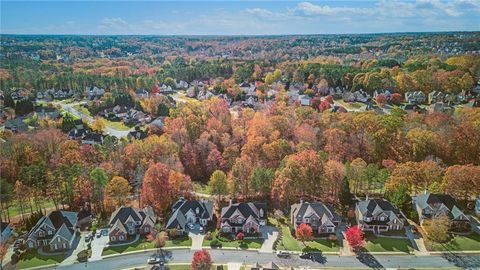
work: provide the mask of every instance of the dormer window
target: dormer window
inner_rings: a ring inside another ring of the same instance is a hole
[[[381,220],[379,221],[385,221],[385,217],[383,216],[382,215],[379,219]]]
[[[199,214],[199,208],[197,206],[196,210],[196,214]]]
[[[372,220],[371,217],[366,217],[365,216],[364,221],[369,222]]]
[[[52,235],[53,232],[50,230],[48,230],[48,235]]]
[[[260,209],[259,212],[259,216],[262,217],[264,216],[264,212],[263,209]]]

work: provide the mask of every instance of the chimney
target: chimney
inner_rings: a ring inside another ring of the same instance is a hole
[[[426,187],[424,190],[424,194],[427,194],[428,192]]]
[[[232,199],[230,199],[229,202],[229,206],[233,205],[232,204]]]
[[[300,204],[303,204],[304,202],[303,198],[300,199]]]
[[[365,201],[366,200],[369,200],[369,194],[367,192],[366,197]]]

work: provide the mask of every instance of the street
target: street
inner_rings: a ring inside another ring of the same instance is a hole
[[[365,255],[358,258],[353,256],[323,255],[316,256],[316,262],[300,259],[297,255],[293,255],[288,259],[284,259],[278,258],[275,254],[259,253],[256,251],[234,250],[209,250],[214,262],[225,264],[229,262],[236,262],[249,265],[257,263],[263,264],[271,261],[281,267],[342,267],[383,269],[388,268],[447,268],[458,267],[466,269],[478,269],[480,266],[480,255],[442,255],[424,256],[402,255]],[[82,263],[66,266],[60,266],[55,269],[70,270],[93,269],[123,269],[131,267],[139,267],[146,264],[147,258],[155,252],[149,251],[119,256],[109,257],[86,264]],[[190,263],[194,252],[189,249],[177,249],[173,250],[164,250],[167,263]]]

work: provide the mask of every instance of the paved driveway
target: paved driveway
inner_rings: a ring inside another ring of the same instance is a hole
[[[108,244],[109,240],[109,237],[107,236],[103,236],[103,235],[98,238],[95,235],[91,243],[92,254],[89,260],[90,261],[102,260],[102,254],[104,247]]]
[[[198,232],[196,232],[190,231],[188,235],[192,240],[192,244],[191,249],[194,250],[200,250],[202,249],[202,245],[205,235]]]
[[[274,243],[278,237],[279,232],[277,228],[273,226],[265,226],[261,227],[262,236],[263,236],[265,240],[264,241],[261,248],[260,248],[259,252],[265,253],[269,253],[273,252],[273,247]]]
[[[77,261],[77,257],[78,253],[87,248],[87,246],[85,242],[85,233],[82,233],[81,236],[77,236],[74,240],[72,244],[72,248],[69,252],[68,255],[65,260],[60,263],[60,265],[67,265],[75,263]]]

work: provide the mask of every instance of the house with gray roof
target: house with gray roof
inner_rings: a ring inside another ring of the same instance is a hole
[[[250,202],[232,203],[231,200],[227,207],[223,207],[221,211],[221,223],[220,227],[222,232],[227,233],[235,233],[239,232],[252,233],[259,233],[261,226],[265,226],[267,217],[266,208],[266,203]]]
[[[13,229],[10,224],[11,223],[0,221],[0,232],[1,230],[0,239],[0,244],[2,243],[6,243],[9,238],[12,234],[13,233]]]
[[[208,223],[212,221],[213,215],[213,202],[206,200],[188,200],[181,198],[172,206],[172,213],[165,227],[165,229],[169,230],[176,229],[178,233],[182,234],[188,229],[187,224],[197,224],[201,226],[207,226]]]
[[[355,210],[357,223],[360,228],[365,231],[371,231],[376,234],[393,230],[403,230],[404,226],[406,223],[406,218],[399,208],[388,201],[384,199],[369,199],[368,197],[364,200],[357,202]]]
[[[303,223],[307,224],[318,234],[334,233],[341,220],[340,216],[335,212],[333,206],[329,205],[319,202],[305,202],[301,199],[300,203],[292,204],[290,214],[292,225],[296,228]]]
[[[110,229],[109,234],[109,238],[110,242],[123,242],[128,240],[138,234],[145,235],[150,234],[150,233],[154,234],[156,229],[155,230],[156,216],[152,207],[148,206],[142,208],[128,207],[122,206],[112,213],[109,223]]]
[[[58,210],[52,212],[46,216],[43,216],[29,232],[26,241],[26,245],[28,249],[34,249],[41,248],[45,251],[53,252],[72,249],[72,244],[78,231],[77,221],[78,219],[77,212]]]
[[[405,100],[407,103],[416,104],[420,104],[425,102],[427,98],[425,94],[421,91],[410,91],[405,93]]]
[[[457,230],[461,231],[470,230],[470,223],[468,218],[466,214],[461,210],[456,201],[452,196],[445,194],[436,194],[428,192],[415,196],[412,200],[414,208],[418,213],[420,224],[421,224],[426,220],[434,217],[445,216],[449,217],[452,223],[450,228],[453,230]]]

